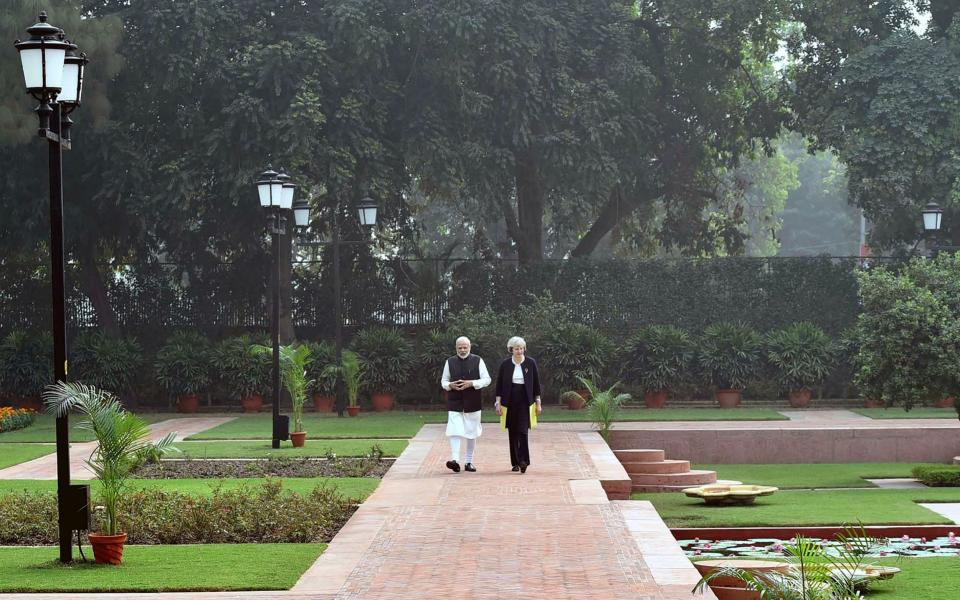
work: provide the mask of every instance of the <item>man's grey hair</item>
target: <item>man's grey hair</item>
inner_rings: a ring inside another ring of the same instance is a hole
[[[455,344],[455,345],[459,345],[462,341],[467,343],[468,344],[472,345],[472,344],[469,339],[465,336],[461,336],[456,339]]]
[[[525,340],[521,337],[517,336],[513,336],[508,340],[507,345],[507,350],[512,353],[514,347],[522,347],[526,350],[526,344]]]

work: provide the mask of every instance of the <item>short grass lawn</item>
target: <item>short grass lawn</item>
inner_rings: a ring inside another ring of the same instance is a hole
[[[405,440],[349,439],[327,439],[325,440],[307,440],[305,447],[293,448],[289,442],[281,442],[281,449],[273,449],[269,440],[229,441],[188,441],[178,442],[174,445],[183,453],[171,453],[166,458],[191,458],[195,459],[216,458],[259,458],[282,457],[322,457],[332,452],[339,457],[358,457],[368,455],[374,445],[380,446],[386,457],[397,457],[409,443]]]
[[[263,483],[266,478],[244,478],[242,479],[131,479],[128,483],[129,489],[156,489],[173,490],[195,495],[210,495],[218,485],[223,489],[233,489],[244,485],[253,486]],[[308,493],[318,486],[325,485],[334,487],[347,499],[362,501],[376,489],[380,480],[376,478],[282,478],[283,490],[290,490],[303,494]],[[56,480],[0,480],[0,493],[25,490],[32,491],[56,491]],[[73,483],[91,483],[91,493],[96,495],[98,483],[94,481],[77,481]]]
[[[958,417],[956,410],[951,408],[918,407],[907,411],[901,407],[892,407],[890,408],[864,408],[852,410],[856,413],[874,419],[920,419],[937,418],[952,419],[956,420]]]
[[[98,565],[92,562],[92,550],[88,547],[84,550],[90,562],[76,562],[67,567],[56,561],[57,549],[53,547],[0,547],[0,592],[124,592],[282,590],[290,589],[326,548],[326,544],[207,544],[192,545],[126,546],[121,566]],[[74,557],[79,559],[79,553],[74,549]]]
[[[0,469],[22,463],[54,452],[57,448],[52,444],[28,444],[0,443]]]
[[[55,423],[56,419],[52,415],[40,414],[32,425],[22,429],[0,433],[0,443],[13,442],[43,442],[52,443],[56,441]],[[70,442],[92,441],[94,438],[91,433],[76,428],[82,417],[75,415],[71,415],[70,422]],[[147,423],[153,423],[173,418],[186,416],[181,414],[157,413],[138,413]]]
[[[339,417],[332,415],[304,414],[304,428],[308,433],[308,439],[329,438],[412,438],[425,423],[446,423],[447,416],[445,411],[396,411],[387,413],[362,413],[356,417]],[[774,410],[764,409],[626,409],[618,412],[617,421],[744,420],[787,420],[784,416]],[[214,428],[189,436],[187,440],[212,440],[269,439],[271,435],[272,419],[269,415],[242,415],[231,421]],[[571,411],[555,405],[547,405],[540,419],[544,422],[586,422],[591,420],[587,410]],[[492,423],[499,420],[491,407],[483,412],[483,422]]]
[[[757,499],[755,505],[739,506],[706,506],[702,500],[686,497],[683,493],[633,494],[631,498],[637,500],[649,500],[669,527],[689,527],[838,525],[862,523],[866,525],[903,524],[950,524],[949,520],[918,505],[917,502],[960,502],[960,488],[931,488],[927,489],[883,489],[814,491],[810,490],[787,490]]]
[[[717,471],[717,479],[736,480],[748,484],[757,484],[774,486],[784,489],[834,488],[857,487],[869,488],[874,487],[866,478],[912,478],[911,470],[914,466],[930,464],[928,463],[853,463],[851,464],[749,464],[727,465],[697,465],[693,468]]]
[[[903,570],[891,579],[870,584],[868,598],[882,600],[941,600],[955,596],[960,588],[960,557],[905,557],[899,560],[887,558],[883,559],[870,559],[870,563],[895,566]]]

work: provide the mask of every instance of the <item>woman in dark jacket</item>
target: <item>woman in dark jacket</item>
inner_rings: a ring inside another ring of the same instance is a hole
[[[532,405],[536,403],[536,415],[542,414],[539,375],[536,360],[525,356],[526,344],[522,337],[513,336],[506,345],[511,356],[503,361],[499,367],[496,382],[495,410],[499,416],[503,408],[507,408],[506,424],[509,434],[510,454],[513,471],[525,472],[530,463],[528,443],[528,431],[530,427],[530,413]]]

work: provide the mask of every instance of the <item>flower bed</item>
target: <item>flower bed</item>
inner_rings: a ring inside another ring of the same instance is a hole
[[[37,413],[31,409],[23,408],[17,409],[5,406],[0,408],[0,433],[15,430],[22,429],[32,424],[36,418]]]
[[[365,458],[338,458],[322,459],[300,458],[281,458],[238,460],[163,460],[159,463],[147,463],[136,470],[135,477],[146,479],[197,479],[287,477],[371,477],[382,478],[394,461],[370,457]]]

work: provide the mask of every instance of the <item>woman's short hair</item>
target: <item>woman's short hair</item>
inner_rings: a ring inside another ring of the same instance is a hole
[[[525,340],[521,337],[517,336],[513,336],[508,340],[507,345],[507,350],[512,353],[513,348],[516,346],[520,346],[526,349],[526,344]]]

